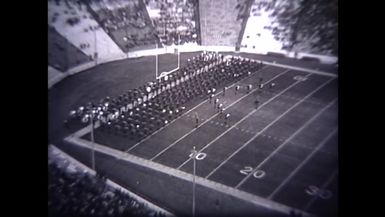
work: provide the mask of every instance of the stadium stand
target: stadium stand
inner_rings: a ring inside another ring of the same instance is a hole
[[[101,26],[124,52],[127,53],[128,51],[148,49],[154,48],[158,40],[156,33],[144,4],[142,0],[117,0],[115,1],[102,0],[98,1],[94,1],[90,2],[89,6],[91,12],[94,16]]]
[[[48,1],[48,24],[53,27],[72,44],[88,56],[93,57],[97,56],[99,61],[125,57],[124,53],[108,35],[104,31],[98,24],[94,18],[89,12],[89,8],[86,2],[75,0],[68,0],[66,1],[57,1],[58,4],[52,1]]]
[[[64,72],[68,70],[69,68],[88,62],[92,60],[92,57],[90,57],[85,54],[79,49],[72,44],[64,37],[57,32],[55,28],[48,26],[48,64],[59,71]]]
[[[243,19],[248,18],[244,16],[244,12],[248,10],[247,7],[245,7],[247,0],[236,0],[238,1],[231,0],[215,1],[207,0],[199,1],[199,12],[201,28],[202,45],[207,45],[230,46],[235,47],[237,43],[239,35],[241,31]]]
[[[152,210],[142,203],[134,199],[124,192],[107,185],[105,177],[102,174],[92,175],[68,162],[68,160],[50,157],[48,167],[49,171],[48,184],[48,212],[49,216],[62,217],[77,216],[81,217],[86,216],[134,216],[158,217],[167,216],[162,212]]]
[[[271,10],[265,10],[264,5],[256,1],[252,4],[248,20],[247,21],[244,32],[241,42],[241,46],[240,50],[244,52],[258,53],[265,54],[268,52],[281,52],[283,44],[279,41],[275,39],[269,27],[271,21],[269,17],[271,13]]]
[[[198,43],[199,45],[197,27],[199,20],[197,13],[197,5],[198,5],[196,0],[171,0],[149,0],[145,1],[147,10],[149,13],[149,15],[153,22],[156,29],[157,34],[160,39],[162,44],[169,46],[173,44],[177,45],[181,44],[182,45],[186,43]],[[179,39],[179,34],[180,36],[180,42]]]

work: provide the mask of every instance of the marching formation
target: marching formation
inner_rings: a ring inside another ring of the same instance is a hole
[[[226,86],[236,82],[245,77],[260,70],[262,66],[261,62],[240,57],[231,57],[225,58],[223,55],[214,53],[203,53],[188,60],[187,64],[178,70],[149,83],[138,88],[129,90],[115,98],[107,97],[96,103],[91,102],[84,106],[81,106],[75,110],[71,111],[66,123],[76,122],[80,122],[84,124],[89,124],[91,120],[100,122],[101,129],[105,132],[128,137],[139,141],[165,125],[182,114],[186,109],[186,103],[198,97],[212,100],[218,88],[223,88],[223,94],[225,94]],[[218,111],[223,112],[222,104],[218,104]],[[230,115],[226,113],[225,120],[227,120]]]

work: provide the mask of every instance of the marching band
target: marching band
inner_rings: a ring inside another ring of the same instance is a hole
[[[220,86],[226,86],[254,73],[262,68],[262,63],[242,57],[224,57],[223,55],[212,52],[207,52],[199,55],[188,60],[187,64],[178,70],[155,81],[146,84],[138,88],[129,90],[115,98],[107,97],[101,100],[97,104],[89,103],[85,106],[81,106],[77,109],[71,111],[66,123],[79,120],[84,124],[88,124],[90,120],[99,121],[103,131],[140,140],[168,123],[182,114],[186,109],[185,104],[195,98],[200,97],[209,98],[210,102],[215,95],[216,89]],[[219,103],[219,99],[214,99],[214,106],[221,115],[223,114],[223,104]],[[226,123],[231,114],[225,114]],[[240,86],[236,85],[235,92],[239,90]],[[248,85],[248,91],[250,91],[252,86]],[[195,124],[198,125],[198,119]],[[224,87],[223,94],[226,90]]]

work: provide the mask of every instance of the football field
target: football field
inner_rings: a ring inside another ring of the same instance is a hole
[[[132,156],[169,168],[170,172],[177,170],[190,174],[194,173],[193,166],[194,160],[191,156],[191,152],[195,146],[196,176],[201,180],[226,186],[239,192],[244,192],[269,201],[319,216],[336,216],[338,196],[338,77],[332,74],[323,74],[283,67],[279,67],[269,64],[259,71],[227,87],[225,93],[218,91],[214,98],[223,104],[223,114],[219,113],[214,104],[207,99],[198,99],[187,105],[184,113],[166,125],[140,141],[112,134],[96,128],[94,133],[98,151],[121,157]],[[89,127],[69,136],[72,142],[81,143],[86,147],[91,148]],[[263,89],[258,86],[259,77],[263,77]],[[234,91],[237,84],[241,87],[239,91]],[[230,114],[229,118],[225,120],[225,114]],[[196,117],[200,120],[196,127]],[[250,91],[245,87],[252,85]]]

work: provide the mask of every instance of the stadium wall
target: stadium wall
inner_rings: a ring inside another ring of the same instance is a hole
[[[55,84],[61,81],[66,75],[65,73],[61,72],[50,66],[48,66],[48,88],[50,88]]]

